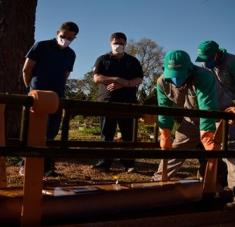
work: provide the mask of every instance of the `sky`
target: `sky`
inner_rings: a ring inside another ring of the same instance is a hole
[[[143,38],[148,38],[154,41],[166,51],[177,49],[185,50],[190,56],[193,63],[196,57],[197,47],[200,42],[206,40],[213,40],[217,42],[221,48],[225,48],[229,53],[235,53],[235,31],[234,27],[235,17],[235,0],[117,0],[38,0],[36,15],[35,41],[39,41],[54,38],[58,29],[63,22],[68,21],[73,21],[79,25],[80,31],[76,38],[71,45],[77,56],[73,71],[70,78],[82,79],[84,75],[92,69],[97,57],[110,51],[109,37],[114,32],[124,32],[130,40],[138,41]]]

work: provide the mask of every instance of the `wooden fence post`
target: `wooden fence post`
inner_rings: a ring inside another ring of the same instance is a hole
[[[44,162],[44,158],[27,157],[25,163],[24,192],[22,209],[21,216],[21,226],[40,226],[41,219],[42,213],[42,192],[43,182]],[[48,114],[56,112],[58,108],[59,104],[59,100],[57,94],[51,91],[45,91],[33,90],[28,94],[34,98],[34,102],[33,106],[30,111],[29,121],[28,140],[28,146],[41,147],[46,145],[46,138],[47,126]]]
[[[0,146],[5,146],[5,104],[0,104]],[[5,157],[0,157],[0,188],[6,187],[7,185],[6,170]]]

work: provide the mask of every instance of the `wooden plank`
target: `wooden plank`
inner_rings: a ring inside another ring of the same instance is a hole
[[[39,158],[27,157],[25,163],[24,191],[23,204],[21,214],[21,226],[41,226],[42,206],[42,193],[44,165],[44,158]],[[46,144],[47,122],[49,113],[54,113],[58,109],[59,103],[58,97],[55,92],[47,91],[31,91],[30,94],[34,99],[34,105],[31,110],[29,119],[28,142],[28,146],[45,146]]]
[[[150,209],[188,203],[201,200],[202,190],[202,182],[196,181],[172,182],[174,181],[165,183],[160,182],[146,183],[94,185],[54,188],[44,189],[44,194],[42,206],[42,211],[43,223],[49,221],[59,224],[62,220],[64,224],[72,219],[80,220],[84,220],[84,218],[93,218],[97,219],[101,216],[106,217],[120,213],[127,214],[132,211],[142,211]],[[17,220],[18,218],[22,195],[21,191],[14,192],[14,190],[0,190],[0,211],[0,222],[6,217],[10,220]],[[32,207],[32,210],[36,212],[35,207]],[[31,224],[30,226],[35,226],[35,224]]]
[[[37,158],[27,157],[25,160],[25,164],[24,169],[25,167],[24,186],[24,194],[23,201],[21,217],[22,216],[21,222],[22,226],[39,226],[41,221],[42,207],[41,203],[42,197],[42,189],[43,185],[42,184],[44,165],[43,166],[44,160],[43,158]],[[44,115],[31,114],[30,119],[29,134],[28,138],[29,140],[27,144],[37,146],[41,145],[41,146],[45,145],[45,141],[43,144],[43,138],[45,138],[46,132],[47,119]]]
[[[25,106],[32,106],[33,104],[33,98],[29,96],[25,95],[15,94],[10,94],[0,93],[0,103],[9,105],[20,106],[24,105]]]
[[[61,99],[60,106],[61,104],[61,108],[70,109],[75,113],[90,116],[119,116],[126,117],[124,116],[135,117],[140,117],[144,114],[154,115],[159,114],[157,115],[178,116],[200,117],[207,118],[232,119],[234,118],[234,113],[228,113],[220,111],[197,110],[191,109],[176,108],[166,107],[159,107],[154,105],[150,106],[151,105],[145,105],[125,103],[100,102],[84,101],[75,100],[69,99]]]
[[[5,146],[5,106],[4,104],[0,104],[0,146]],[[6,171],[5,157],[0,157],[0,188],[5,187],[7,186],[7,182]]]

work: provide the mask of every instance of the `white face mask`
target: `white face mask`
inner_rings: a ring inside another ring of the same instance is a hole
[[[115,54],[120,54],[124,53],[124,45],[117,44],[113,44],[112,47],[112,52],[115,56]]]
[[[58,37],[57,38],[58,45],[62,47],[63,48],[65,48],[69,46],[71,42],[71,41],[64,38]]]

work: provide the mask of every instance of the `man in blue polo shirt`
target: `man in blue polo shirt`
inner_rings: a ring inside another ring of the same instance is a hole
[[[23,80],[26,87],[30,90],[36,89],[39,90],[50,90],[56,92],[60,98],[64,97],[65,87],[66,81],[71,71],[72,71],[76,56],[74,51],[69,47],[70,43],[75,39],[79,31],[79,27],[73,22],[66,22],[61,25],[58,31],[55,39],[47,40],[38,42],[34,44],[27,54],[23,69]],[[52,141],[56,136],[59,130],[61,120],[62,112],[60,109],[58,112],[49,116],[48,122],[47,139]],[[53,161],[49,159],[45,159],[45,165],[44,169],[45,175],[56,175],[54,171],[54,165]],[[21,168],[20,173],[23,174],[23,168]]]

